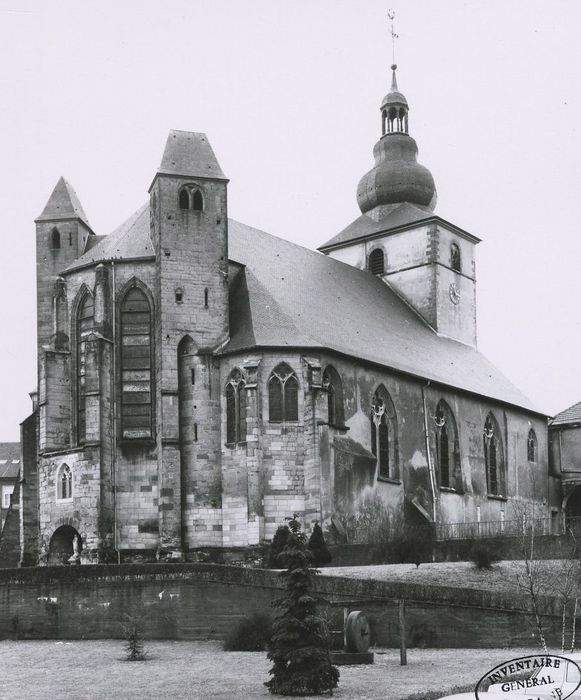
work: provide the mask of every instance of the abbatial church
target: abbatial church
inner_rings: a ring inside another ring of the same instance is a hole
[[[145,204],[109,236],[95,233],[71,185],[61,178],[37,220],[38,385],[32,414],[22,425],[21,564],[55,563],[77,553],[83,563],[163,558],[194,559],[202,549],[246,547],[268,541],[285,518],[298,511],[308,531],[316,521],[340,534],[341,524],[373,499],[398,521],[440,526],[511,521],[515,504],[534,507],[537,517],[559,517],[559,480],[548,472],[547,418],[476,349],[475,251],[479,238],[435,214],[436,188],[430,171],[417,162],[417,144],[408,131],[408,102],[399,90],[393,66],[392,87],[380,105],[374,167],[361,179],[356,193],[360,216],[314,252],[227,217],[227,181],[205,133],[171,131]]]

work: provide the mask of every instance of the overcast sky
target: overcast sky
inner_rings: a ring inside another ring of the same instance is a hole
[[[35,222],[60,175],[72,182],[96,234],[108,234],[147,199],[147,190],[160,161],[169,128],[206,132],[229,181],[229,216],[314,249],[358,216],[355,194],[358,179],[372,166],[372,148],[380,133],[379,101],[389,89],[391,52],[386,2],[373,0],[191,0],[123,2],[0,0],[0,108],[1,202],[4,254],[0,256],[1,342],[0,440],[18,440],[20,422],[30,411],[28,393],[36,386]],[[581,232],[577,213],[581,202],[581,63],[579,2],[395,0],[399,86],[410,104],[410,132],[419,144],[419,160],[433,172],[439,196],[436,213],[483,239],[477,250],[479,348],[543,411],[551,415],[581,399],[581,296],[580,292]]]

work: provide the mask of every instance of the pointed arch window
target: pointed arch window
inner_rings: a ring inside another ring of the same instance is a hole
[[[136,286],[130,288],[122,299],[120,310],[121,363],[121,413],[122,437],[130,439],[151,438],[153,434],[152,383],[151,306],[148,298],[143,290]]]
[[[538,447],[536,434],[534,429],[530,429],[528,436],[527,445],[527,456],[528,462],[533,463],[537,462]]]
[[[57,228],[53,228],[50,235],[50,246],[53,250],[61,248],[61,240],[60,233]]]
[[[397,417],[393,402],[385,387],[380,386],[372,397],[370,418],[371,428],[371,451],[376,456],[378,463],[378,478],[395,480],[399,478],[399,454]]]
[[[345,423],[342,383],[340,376],[333,366],[329,365],[325,370],[323,374],[323,386],[327,391],[328,415],[328,421],[329,425],[340,427],[344,427],[344,421]]]
[[[450,265],[453,270],[457,272],[461,272],[461,254],[459,246],[455,243],[452,243],[450,247]]]
[[[190,195],[187,188],[184,187],[180,190],[179,195],[179,209],[190,209]]]
[[[383,249],[378,248],[373,250],[369,256],[368,265],[369,270],[372,274],[377,275],[383,275],[385,271],[385,259]]]
[[[488,495],[501,496],[505,495],[505,468],[504,453],[502,435],[497,421],[492,413],[489,413],[486,419],[484,427],[484,448],[487,482]]]
[[[63,464],[60,468],[57,477],[57,500],[67,500],[72,499],[73,494],[72,487],[72,472],[70,468],[67,464]]]
[[[269,397],[269,421],[273,422],[294,421],[298,421],[298,381],[295,374],[288,364],[282,362],[273,371],[270,377],[268,385]]]
[[[461,468],[459,442],[457,426],[454,416],[449,406],[444,400],[440,400],[437,406],[435,415],[433,419],[435,426],[436,453],[440,487],[453,489],[458,491],[462,490]]]
[[[236,369],[231,373],[226,386],[226,442],[230,444],[242,442],[246,442],[246,385],[244,376],[240,370]]]
[[[85,396],[86,386],[86,380],[87,342],[88,336],[92,333],[94,325],[94,300],[92,295],[87,291],[79,306],[77,314],[77,326],[76,330],[77,342],[77,438],[79,443],[84,443],[86,436],[86,400]]]

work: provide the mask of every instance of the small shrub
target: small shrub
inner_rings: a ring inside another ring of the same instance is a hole
[[[500,557],[489,545],[482,543],[473,546],[470,552],[470,560],[478,570],[487,570],[491,569],[494,563],[500,560]]]
[[[144,650],[143,633],[144,611],[140,609],[129,613],[124,613],[122,625],[126,641],[124,648],[127,661],[142,661],[146,660],[146,653]]]
[[[271,543],[268,555],[268,564],[269,568],[285,568],[286,564],[281,555],[286,546],[290,532],[288,525],[280,525],[277,529],[273,539]]]
[[[331,554],[326,544],[322,530],[318,522],[316,522],[308,542],[308,548],[311,552],[313,556],[313,562],[315,566],[318,566],[328,564],[332,558]]]
[[[264,613],[255,613],[241,619],[225,639],[223,645],[224,651],[265,651],[272,632],[272,622],[270,616]]]

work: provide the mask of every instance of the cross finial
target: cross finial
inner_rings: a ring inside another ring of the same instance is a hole
[[[393,9],[389,9],[387,15],[391,23],[391,27],[390,32],[392,40],[392,64],[395,64],[395,42],[399,37],[394,28],[395,11]]]

